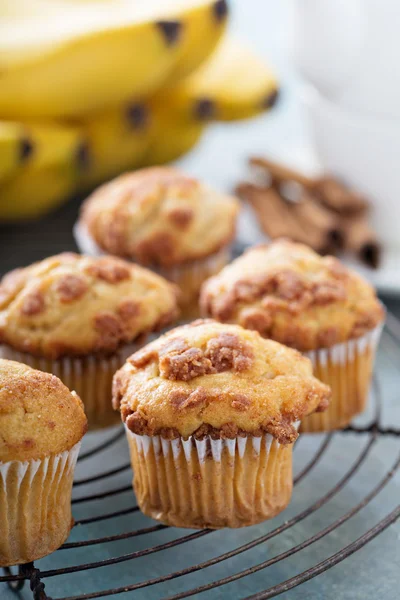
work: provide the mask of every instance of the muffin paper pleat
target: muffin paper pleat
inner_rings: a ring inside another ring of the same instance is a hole
[[[210,256],[171,267],[161,267],[156,269],[159,274],[168,280],[178,285],[181,291],[181,296],[179,302],[182,313],[182,319],[196,318],[200,316],[199,301],[200,288],[205,281],[210,277],[218,273],[230,260],[231,252],[230,247],[225,247]]]
[[[37,357],[27,353],[17,351],[8,346],[1,346],[0,351],[0,357],[24,363],[36,369],[56,375],[71,391],[75,391],[82,399],[90,430],[114,425],[120,422],[120,414],[113,410],[111,402],[112,392],[112,379],[114,374],[124,363],[127,358],[141,346],[137,344],[130,344],[123,347],[108,357],[89,356],[72,358],[68,357],[53,360],[42,357]]]
[[[72,525],[71,510],[71,494],[74,471],[81,443],[79,442],[70,450],[38,460],[0,462],[0,566],[8,566],[30,562],[53,552],[67,539]]]
[[[304,418],[301,423],[300,431],[306,433],[329,431],[347,426],[356,415],[364,411],[367,402],[374,360],[381,333],[384,325],[380,325],[363,336],[328,348],[311,351],[305,354],[312,361],[316,377],[331,387],[332,391],[332,396],[329,407],[323,412],[314,413]]]
[[[292,445],[282,445],[269,434],[258,437],[252,436],[213,440],[210,436],[198,441],[192,437],[167,440],[157,436],[139,436],[126,429],[134,474],[134,487],[140,508],[146,515],[178,527],[201,528],[242,527],[261,522],[274,516],[285,508],[290,500],[292,489]]]

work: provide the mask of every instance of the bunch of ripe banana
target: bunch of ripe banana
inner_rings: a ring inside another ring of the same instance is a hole
[[[39,216],[58,205],[75,192],[88,189],[128,169],[171,161],[190,150],[200,138],[207,124],[212,121],[229,121],[248,117],[270,108],[277,98],[277,82],[269,68],[241,43],[225,36],[228,8],[226,0],[149,0],[143,3],[130,0],[0,0],[0,221]]]

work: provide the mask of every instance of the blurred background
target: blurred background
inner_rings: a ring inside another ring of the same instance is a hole
[[[187,149],[188,153],[177,161],[182,168],[226,190],[233,190],[238,181],[247,174],[247,159],[252,155],[268,155],[309,170],[315,168],[311,145],[299,97],[300,79],[293,64],[291,53],[293,26],[293,4],[288,0],[277,3],[272,0],[230,0],[229,5],[229,16],[225,17],[222,8],[221,27],[215,33],[210,45],[230,39],[239,41],[247,46],[250,52],[249,65],[245,53],[242,65],[232,56],[233,91],[237,94],[240,114],[240,88],[244,106],[258,102],[261,88],[272,92],[279,85],[279,99],[271,110],[262,111],[260,106],[252,108],[252,118],[222,123],[214,122],[212,114],[204,117],[201,135],[194,131],[193,140],[182,141],[182,154]],[[72,182],[78,189],[76,193],[69,193],[70,181],[54,187],[46,175],[34,177],[28,173],[23,182],[18,181],[19,170],[15,169],[10,176],[0,175],[0,271],[4,272],[29,260],[39,259],[51,253],[74,248],[71,230],[76,219],[80,202],[96,181],[87,184],[85,192],[79,189],[81,183]],[[21,21],[30,15],[29,0],[0,0],[1,31],[9,36],[0,38],[0,52],[7,58],[11,49],[23,44]],[[29,81],[21,77],[22,83],[18,82],[14,94],[23,100],[16,111],[13,97],[0,100],[0,121],[14,121],[24,127],[32,120],[29,108]],[[97,144],[121,146],[120,122],[111,116],[103,129],[98,125]],[[130,148],[126,134],[123,139],[125,155],[120,157],[120,168],[115,157],[110,174],[135,167],[137,148],[133,141]],[[240,236],[244,243],[248,243],[258,234],[248,212],[242,222]],[[158,140],[165,146],[178,137],[171,128],[161,129]],[[7,162],[7,141],[16,133],[3,132],[4,141],[0,146],[0,158]],[[55,116],[43,103],[44,119],[33,116],[33,121],[65,121]],[[204,22],[194,25],[198,31],[198,45],[207,34]],[[53,148],[60,145],[49,137],[49,141],[41,142]],[[241,82],[246,73],[249,83],[249,91]],[[62,78],[52,85],[66,89]],[[140,111],[137,107],[133,118],[140,121]],[[76,140],[65,139],[64,146],[72,145]],[[162,9],[176,3],[160,2]],[[81,91],[78,87],[72,95],[80,97]],[[94,160],[89,148],[87,161]],[[25,216],[35,216],[34,220],[25,221]],[[7,82],[0,82],[0,90],[7,86]],[[27,170],[29,155],[22,169]],[[82,4],[76,0],[70,0],[72,5]],[[51,22],[51,11],[47,9],[47,17]],[[171,150],[179,155],[180,147]],[[95,3],[87,0],[83,4],[90,5]],[[205,49],[206,60],[210,50]],[[209,81],[212,92],[213,81]],[[182,14],[182,6],[177,12]],[[47,119],[46,110],[51,116]]]
[[[146,3],[121,0],[0,0],[0,61],[3,66],[0,82],[0,267],[1,273],[32,259],[74,247],[72,229],[82,200],[97,186],[130,169],[172,162],[210,183],[232,193],[243,181],[270,189],[271,174],[267,164],[256,174],[249,169],[249,158],[273,160],[273,166],[296,169],[277,180],[281,185],[306,176],[291,195],[281,186],[258,200],[245,193],[238,237],[239,245],[247,245],[283,233],[303,241],[298,229],[304,229],[317,250],[339,253],[373,282],[381,293],[397,296],[400,292],[398,220],[400,181],[396,163],[400,142],[398,120],[400,84],[395,63],[400,8],[391,0],[385,0],[385,10],[379,10],[375,1],[283,0],[278,3],[271,0],[152,0]],[[335,203],[339,193],[340,208],[316,191],[315,181],[324,176],[335,180]],[[268,225],[286,220],[287,210],[306,198],[304,205],[289,212],[290,227]],[[338,243],[331,245],[320,242],[333,231]],[[361,210],[354,203],[354,194],[362,198]]]

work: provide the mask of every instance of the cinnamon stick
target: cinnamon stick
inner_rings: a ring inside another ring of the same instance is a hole
[[[349,188],[335,178],[330,176],[325,176],[317,178],[310,178],[295,170],[265,158],[261,157],[251,157],[249,161],[250,165],[265,170],[268,174],[271,180],[271,184],[278,187],[285,182],[295,182],[310,192],[316,195],[318,200],[327,208],[341,214],[354,214],[364,212],[368,209],[369,204],[366,198],[359,193]]]
[[[327,176],[315,180],[313,190],[321,203],[331,210],[342,215],[352,215],[364,213],[368,210],[368,201],[359,193],[348,188],[335,178]]]
[[[307,244],[320,253],[326,253],[332,251],[332,241],[325,230],[308,221],[301,221],[294,213],[291,204],[283,199],[274,187],[266,188],[247,183],[244,183],[237,186],[236,193],[250,204],[256,213],[260,224],[263,230],[272,240],[281,237],[285,237],[301,243]]]
[[[296,219],[303,225],[306,230],[320,231],[325,236],[327,248],[340,249],[343,247],[344,237],[340,221],[336,215],[317,202],[309,192],[304,190],[299,200],[291,203],[291,210]]]
[[[295,170],[289,168],[283,165],[262,157],[251,157],[249,161],[251,166],[261,168],[267,171],[274,185],[279,184],[284,181],[292,181],[297,183],[308,190],[314,187],[315,180],[304,175]]]
[[[373,229],[370,226],[365,216],[360,217],[355,217],[351,218],[347,217],[343,218],[344,239],[345,243],[345,250],[354,253],[358,257],[361,262],[370,267],[375,269],[379,267],[382,253],[382,248]]]

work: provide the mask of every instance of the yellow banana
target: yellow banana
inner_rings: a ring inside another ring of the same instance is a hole
[[[0,220],[13,220],[38,217],[59,205],[75,191],[80,171],[87,161],[87,149],[81,134],[77,128],[55,125],[33,124],[28,123],[21,126],[32,146],[31,154],[23,165],[19,167],[0,183]]]
[[[153,121],[152,138],[141,164],[141,166],[148,166],[162,164],[173,161],[185,154],[195,146],[200,139],[205,128],[206,124],[202,121],[191,118],[187,119],[183,113],[171,111],[168,106],[152,102],[150,105],[151,114]]]
[[[28,160],[33,150],[33,145],[24,126],[21,123],[0,121],[0,183],[5,179],[10,176],[22,165]]]
[[[154,122],[145,104],[141,103],[132,103],[110,111],[81,123],[82,130],[91,150],[90,158],[87,168],[82,174],[80,182],[80,188],[86,190],[102,182],[112,178],[126,170],[131,170],[139,165],[149,145]]]
[[[182,35],[179,50],[179,55],[172,71],[168,77],[168,85],[172,85],[187,76],[200,66],[212,53],[220,40],[226,28],[228,12],[228,5],[227,0],[207,0],[194,7],[185,14],[182,18]],[[179,18],[177,13],[176,17]]]
[[[94,0],[88,1],[54,0],[2,0],[0,12],[0,114],[6,118],[72,118],[103,111],[127,101],[148,95],[169,82],[191,71],[211,52],[222,32],[224,24],[225,3],[202,0],[174,0],[166,6],[163,0],[136,3],[131,0]],[[210,14],[215,16],[215,27],[211,18]]]
[[[136,13],[132,8],[136,4],[117,0],[111,2],[71,3],[48,0],[49,5],[54,1],[58,10],[32,12],[2,17],[0,21],[0,115],[12,118],[37,118],[72,117],[99,111],[120,103],[130,98],[150,93],[164,83],[178,56],[181,25],[179,21],[168,21],[142,14],[139,7]],[[47,5],[43,0],[39,7]]]
[[[216,120],[227,121],[248,118],[272,107],[276,100],[278,92],[278,84],[274,75],[268,66],[247,47],[235,39],[227,37],[221,43],[208,61],[191,75],[173,87],[156,94],[154,101],[175,112],[179,112],[188,119],[195,118],[202,120]]]

